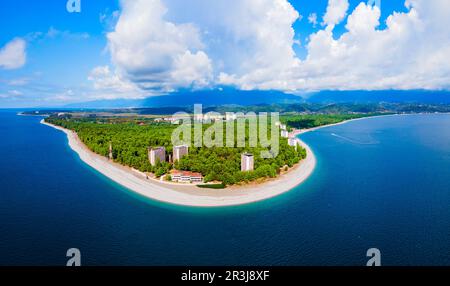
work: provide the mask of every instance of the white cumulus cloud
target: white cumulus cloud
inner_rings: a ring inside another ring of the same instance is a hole
[[[200,36],[200,31],[193,25],[189,23],[181,24],[172,23],[164,18],[168,11],[165,5],[159,0],[123,0],[122,5],[122,10],[114,31],[108,34],[109,46],[113,62],[124,75],[144,89],[152,89],[169,90],[186,85],[203,86],[208,84],[211,70],[211,63],[207,56],[202,50],[203,46]]]
[[[348,0],[328,0],[328,4],[325,15],[323,17],[323,25],[327,25],[328,26],[333,27],[341,22],[345,18],[349,5]]]
[[[8,43],[0,49],[0,68],[7,69],[16,69],[21,67],[25,65],[26,61],[26,42],[20,38],[16,38]]]
[[[443,15],[450,15],[450,5],[445,1],[438,1],[412,0],[407,2],[411,10],[405,13],[394,13],[388,17],[385,29],[379,30],[380,18],[380,9],[375,6],[368,6],[364,3],[359,4],[348,18],[346,27],[348,31],[335,41],[330,30],[323,30],[311,35],[308,47],[308,58],[295,73],[296,77],[300,78],[301,82],[292,88],[297,89],[446,89],[450,88],[450,61],[446,60],[450,52],[450,33],[449,20]]]
[[[314,28],[315,27],[316,27],[318,23],[317,16],[317,14],[316,13],[313,13],[309,14],[308,18],[308,22],[312,24]]]
[[[88,80],[92,82],[94,88],[97,92],[95,93],[97,98],[113,99],[118,98],[140,98],[144,97],[143,91],[137,87],[134,83],[122,77],[116,72],[111,71],[109,66],[100,66],[93,68],[89,75]]]
[[[301,16],[287,0],[193,0],[189,1],[167,0],[122,0],[120,14],[114,30],[107,35],[114,73],[108,69],[105,76],[90,76],[98,89],[122,89],[139,90],[144,93],[171,91],[182,87],[200,88],[221,84],[235,86],[242,89],[273,89],[296,92],[301,91],[331,89],[343,90],[364,89],[450,89],[450,13],[450,5],[447,0],[405,0],[406,12],[392,12],[381,29],[381,10],[362,1],[353,11],[349,10],[348,0],[329,0],[320,30],[310,35],[306,45],[307,55],[303,61],[299,59],[292,47],[298,42],[293,25]],[[334,25],[345,23],[345,30],[338,38],[334,33]],[[317,14],[310,14],[307,21],[317,25]]]
[[[182,87],[202,88],[215,83],[231,84],[240,82],[249,84],[245,88],[253,88],[259,83],[263,83],[275,74],[282,72],[287,67],[292,67],[299,63],[292,48],[295,33],[291,25],[301,16],[286,0],[194,0],[189,2],[170,0],[123,0],[121,13],[113,32],[108,34],[109,47],[113,61],[119,72],[145,90],[158,90],[169,91]]]

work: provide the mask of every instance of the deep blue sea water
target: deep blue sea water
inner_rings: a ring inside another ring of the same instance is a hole
[[[420,115],[373,118],[322,129],[302,136],[315,152],[318,162],[315,172],[304,184],[279,197],[250,205],[215,209],[201,209],[174,206],[152,201],[133,194],[85,165],[67,145],[66,135],[39,123],[41,118],[16,116],[16,111],[0,110],[0,265],[66,265],[66,249],[74,247],[81,249],[83,265],[365,265],[367,248],[380,248],[383,265],[450,265],[450,115]]]

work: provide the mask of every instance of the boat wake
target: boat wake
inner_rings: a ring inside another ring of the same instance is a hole
[[[335,133],[331,133],[332,136],[339,138],[352,143],[360,145],[374,145],[379,144],[379,142],[374,140],[367,142],[354,140],[354,139],[342,136]]]

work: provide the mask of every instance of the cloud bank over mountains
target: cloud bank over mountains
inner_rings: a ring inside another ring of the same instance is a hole
[[[377,7],[362,2],[350,12],[348,0],[330,0],[321,21],[316,19],[321,25],[321,29],[309,35],[306,45],[307,55],[302,61],[294,52],[295,33],[292,25],[302,17],[287,0],[196,0],[188,1],[166,0],[122,0],[120,14],[113,31],[106,34],[114,72],[102,73],[97,78],[95,71],[90,76],[97,90],[118,86],[119,92],[125,86],[136,91],[133,95],[168,92],[183,88],[192,88],[196,89],[218,85],[231,85],[241,89],[272,89],[293,92],[329,89],[342,90],[367,89],[450,89],[450,75],[450,5],[447,0],[405,0],[406,12],[395,12],[386,19],[386,28],[380,29],[381,10]],[[337,38],[333,33],[335,26],[344,22],[346,31]]]

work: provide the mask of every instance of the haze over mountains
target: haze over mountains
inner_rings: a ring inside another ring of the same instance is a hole
[[[77,108],[111,108],[134,107],[157,107],[180,106],[185,106],[200,103],[206,106],[219,105],[229,105],[233,104],[240,105],[271,104],[278,103],[297,103],[303,101],[303,98],[297,95],[289,94],[278,91],[245,91],[228,88],[219,88],[221,89],[203,90],[196,91],[186,90],[178,91],[167,95],[153,96],[143,99],[126,99],[106,100],[94,101],[82,103],[71,104],[64,107]]]
[[[66,108],[122,108],[133,107],[137,108],[150,107],[159,107],[186,106],[200,103],[206,106],[231,105],[240,105],[245,106],[263,104],[283,104],[309,102],[312,103],[348,103],[346,102],[361,103],[392,102],[406,103],[404,102],[419,103],[446,104],[450,103],[450,91],[426,91],[422,90],[406,91],[396,91],[392,90],[384,91],[322,91],[314,93],[306,93],[301,95],[297,95],[275,91],[262,91],[258,90],[250,91],[246,91],[229,88],[221,88],[219,89],[194,91],[188,90],[179,91],[166,95],[154,96],[143,99],[127,99],[101,100],[71,104],[63,106]]]

